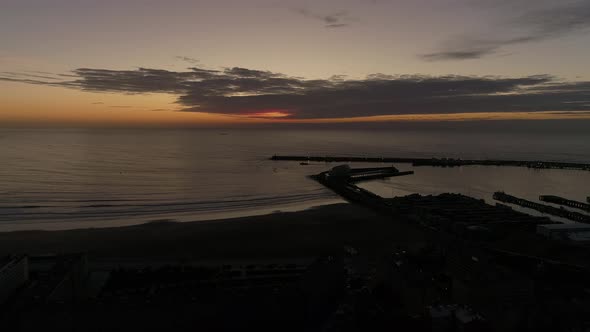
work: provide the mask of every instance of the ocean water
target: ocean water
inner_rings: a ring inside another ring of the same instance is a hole
[[[187,129],[0,129],[0,231],[31,229],[60,229],[117,226],[167,219],[183,221],[214,219],[300,209],[328,203],[341,202],[340,198],[307,177],[336,165],[319,163],[303,166],[296,162],[269,161],[273,154],[489,158],[590,162],[590,127],[585,124],[528,124],[524,131],[521,125],[483,125],[450,124],[429,126],[401,126],[367,129],[331,128]],[[590,172],[559,170],[534,170],[510,167],[413,168],[407,164],[398,164],[400,170],[415,170],[415,175],[365,183],[363,186],[383,196],[405,195],[414,192],[428,194],[459,192],[491,201],[491,194],[498,189],[535,200],[540,194],[555,194],[582,201],[590,194]],[[380,166],[375,164],[353,164],[352,166]]]

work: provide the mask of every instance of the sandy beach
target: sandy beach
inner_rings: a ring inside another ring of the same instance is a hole
[[[340,252],[345,245],[356,247],[366,252],[379,251],[401,244],[417,244],[424,237],[420,231],[406,223],[393,221],[363,207],[344,203],[317,207],[297,212],[284,212],[265,215],[212,221],[180,222],[161,221],[140,225],[112,228],[83,229],[60,231],[23,231],[0,233],[0,254],[29,254],[33,255],[55,253],[85,252],[93,258],[198,260],[219,259],[260,259],[316,256]]]

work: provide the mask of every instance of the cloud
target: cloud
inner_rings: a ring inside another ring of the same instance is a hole
[[[446,50],[428,54],[420,55],[425,60],[430,61],[453,60],[458,60],[477,59],[495,52],[497,50],[494,48],[481,48],[472,46],[468,49],[452,50]]]
[[[0,72],[0,76],[1,75],[8,77],[28,77],[32,79],[54,80],[58,79],[58,78],[54,76],[54,74],[46,72],[32,71],[26,71],[22,72]]]
[[[503,25],[519,31],[525,30],[518,35],[510,37],[483,38],[465,37],[452,39],[444,43],[438,51],[430,53],[419,55],[422,59],[429,61],[454,60],[462,60],[477,59],[498,53],[503,48],[507,46],[542,41],[585,30],[590,28],[590,1],[584,1],[572,5],[529,11]]]
[[[197,59],[185,56],[176,56],[176,59],[192,64],[198,64],[200,61]]]
[[[562,115],[590,115],[590,111],[558,111],[554,112],[547,112],[544,114]],[[590,104],[585,105],[589,107],[590,107]]]
[[[323,22],[325,28],[340,28],[347,27],[354,23],[358,21],[358,19],[349,15],[348,11],[339,11],[327,14],[323,14],[311,11],[305,8],[298,8],[294,10],[295,12],[307,18],[308,18]]]
[[[0,77],[5,81],[17,82],[35,84],[40,84],[46,81],[60,81],[62,78],[54,74],[46,72],[33,71],[11,72],[5,71],[0,73]]]
[[[341,28],[349,26],[349,24],[345,23],[337,23],[333,24],[329,24],[324,27],[328,28]]]
[[[344,76],[335,75],[330,78],[310,80],[274,72],[235,67],[218,70],[193,68],[183,71],[173,71],[145,68],[133,70],[116,70],[83,68],[72,71],[75,78],[56,82],[52,80],[31,80],[27,75],[7,77],[0,75],[0,80],[63,87],[100,93],[118,93],[135,94],[166,93],[176,95],[180,111],[191,112],[203,112],[220,114],[295,119],[347,118],[384,115],[477,113],[486,112],[522,112],[553,111],[568,112],[589,110],[586,101],[590,99],[590,82],[564,82],[550,76],[542,75],[511,78],[506,77],[399,75],[373,74],[363,79],[350,79]]]
[[[532,32],[529,37],[533,39],[541,39],[548,38],[563,34],[581,30],[590,27],[590,2],[586,1],[582,1],[574,5],[566,6],[557,8],[547,9],[530,12],[522,16],[515,24],[520,25],[531,27]]]

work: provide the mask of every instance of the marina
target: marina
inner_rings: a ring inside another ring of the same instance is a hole
[[[460,235],[465,238],[491,239],[497,237],[508,229],[513,230],[518,229],[534,231],[538,225],[547,224],[561,224],[544,217],[531,216],[501,204],[490,205],[481,200],[459,194],[447,194],[422,196],[417,194],[392,198],[385,198],[363,188],[358,187],[353,183],[363,181],[361,180],[393,177],[413,174],[413,172],[401,172],[394,167],[376,168],[351,168],[347,165],[341,165],[311,177],[347,200],[370,208],[382,214],[404,216],[429,229],[434,229]]]

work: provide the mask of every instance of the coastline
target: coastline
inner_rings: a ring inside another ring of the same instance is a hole
[[[80,229],[99,228],[113,228],[133,226],[152,223],[163,220],[175,222],[194,222],[199,221],[206,222],[257,216],[281,212],[296,212],[314,208],[325,205],[337,204],[345,202],[344,200],[335,195],[333,199],[312,200],[286,204],[274,205],[270,205],[265,208],[259,207],[255,207],[235,210],[211,212],[207,213],[183,212],[160,213],[150,215],[126,216],[119,216],[115,218],[104,218],[97,217],[71,220],[34,222],[23,222],[22,220],[11,222],[4,222],[0,223],[0,233],[24,231],[60,231]]]
[[[124,226],[74,229],[66,230],[28,230],[0,232],[0,255],[26,254],[33,256],[74,253],[86,253],[92,261],[114,267],[127,263],[148,265],[163,261],[167,264],[194,262],[266,261],[275,259],[290,260],[340,254],[345,246],[353,247],[368,255],[394,251],[398,248],[420,248],[436,240],[442,233],[430,231],[419,225],[410,213],[380,214],[370,208],[350,203],[338,203],[318,206],[292,212],[278,211],[267,214],[204,220],[181,221],[169,219],[158,219],[151,222]],[[533,232],[507,232],[493,244],[499,250],[586,266],[585,250],[546,239]]]
[[[347,203],[320,206],[296,212],[280,212],[263,215],[204,221],[182,222],[162,221],[130,226],[103,228],[93,228],[53,231],[17,231],[0,233],[0,255],[11,254],[23,254],[38,255],[58,253],[84,252],[94,258],[143,259],[210,260],[291,258],[325,255],[341,251],[344,246],[359,248],[367,252],[382,250],[387,246],[403,244],[413,246],[423,242],[424,236],[418,229],[402,222],[395,222],[366,208]]]

